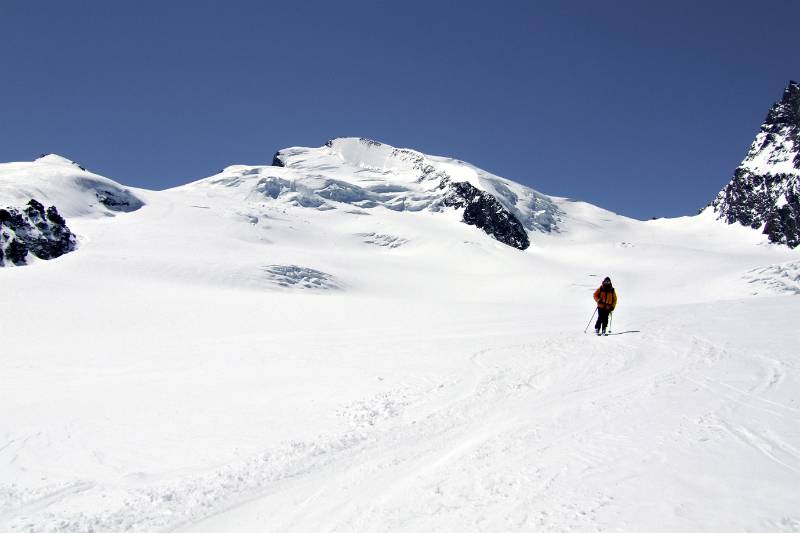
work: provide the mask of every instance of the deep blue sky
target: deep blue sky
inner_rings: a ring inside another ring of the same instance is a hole
[[[30,160],[45,152],[56,152],[127,185],[161,189],[205,177],[233,163],[265,164],[279,147],[318,146],[335,136],[363,136],[429,153],[456,157],[549,194],[579,198],[635,218],[694,214],[728,181],[770,107],[790,79],[800,78],[799,1],[781,1],[445,1],[338,1],[270,2],[3,0],[0,4],[0,161]]]

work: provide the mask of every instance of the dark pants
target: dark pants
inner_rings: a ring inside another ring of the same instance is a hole
[[[595,330],[601,329],[604,333],[606,330],[608,325],[609,315],[611,310],[609,309],[598,308],[598,318],[595,325]]]

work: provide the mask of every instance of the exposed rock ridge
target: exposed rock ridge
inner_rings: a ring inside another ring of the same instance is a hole
[[[732,179],[710,204],[719,217],[729,223],[739,223],[763,231],[771,242],[784,244],[792,248],[800,245],[800,143],[800,84],[790,80],[781,100],[773,105],[752,144],[745,158],[735,171]]]
[[[463,222],[477,227],[497,240],[507,245],[523,250],[527,249],[530,243],[527,233],[517,218],[506,209],[502,205],[495,197],[483,191],[466,182],[451,183],[446,177],[442,183],[441,187],[446,189],[447,193],[444,199],[444,205],[457,208],[464,208]]]

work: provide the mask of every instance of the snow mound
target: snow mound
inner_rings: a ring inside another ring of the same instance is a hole
[[[426,170],[426,162],[425,155],[415,150],[395,148],[389,145],[373,140],[361,138],[338,138],[330,141],[325,145],[346,165],[360,168],[405,174]],[[428,172],[436,170],[432,167]]]
[[[800,294],[800,261],[792,261],[749,270],[743,278],[753,284],[759,285],[778,293],[787,293]]]
[[[54,165],[69,166],[79,168],[82,172],[87,170],[76,162],[59,155],[50,153],[52,154],[44,154],[35,160],[34,162]]]
[[[79,216],[110,216],[116,213],[135,211],[144,205],[143,201],[129,189],[112,180],[88,171],[73,161],[54,154],[48,154],[32,162],[17,162],[0,164],[0,204],[11,205],[23,205],[33,198],[45,204],[56,206],[63,216],[69,218]]]

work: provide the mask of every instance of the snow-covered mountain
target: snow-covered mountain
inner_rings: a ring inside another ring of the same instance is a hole
[[[337,139],[322,147],[281,149],[272,165],[232,166],[211,177],[161,192],[129,188],[56,156],[0,166],[0,208],[29,211],[28,226],[37,228],[53,205],[63,217],[76,251],[23,267],[0,268],[3,308],[0,331],[0,532],[225,531],[794,531],[800,526],[798,386],[800,375],[796,321],[800,301],[800,249],[769,245],[768,237],[750,228],[718,220],[712,209],[693,217],[637,221],[580,201],[548,196],[465,163],[359,139]],[[613,278],[619,298],[608,338],[591,336],[593,292],[606,274]]]
[[[77,241],[59,211],[59,207],[68,217],[79,216],[112,216],[115,212],[136,210],[143,204],[124,187],[108,179],[89,172],[76,163],[54,154],[43,156],[32,162],[0,164],[0,260],[0,266],[27,264],[31,258],[52,259],[74,250]],[[46,209],[40,200],[50,205]]]
[[[112,216],[116,213],[134,211],[143,205],[142,201],[131,193],[129,189],[112,180],[90,172],[76,163],[58,155],[44,155],[32,162],[0,163],[0,200],[3,204],[24,205],[32,198],[49,205],[55,205],[65,217],[95,217]]]
[[[491,174],[462,161],[426,155],[409,149],[398,149],[372,140],[353,138],[333,139],[321,148],[291,148],[280,151],[274,156],[272,165],[229,167],[216,176],[179,188],[186,191],[205,191],[209,194],[227,195],[241,202],[242,209],[259,204],[275,207],[285,205],[321,211],[334,210],[364,213],[378,207],[398,212],[426,211],[436,213],[457,209],[463,222],[479,229],[502,243],[523,250],[530,245],[529,232],[550,232],[558,230],[559,210],[550,198],[529,188]],[[90,173],[75,163],[52,153],[31,163],[10,163],[0,166],[0,188],[6,203],[24,205],[27,201],[41,199],[59,206],[68,217],[90,215],[98,216],[139,209],[144,203],[127,188],[109,179]],[[9,236],[0,251],[13,239]]]
[[[462,161],[441,157],[429,156],[410,149],[400,149],[372,140],[360,138],[341,138],[330,141],[322,148],[291,148],[276,152],[272,165],[286,169],[255,167],[231,167],[213,182],[238,184],[247,176],[259,176],[255,187],[258,193],[295,204],[318,209],[330,209],[342,204],[368,209],[380,206],[395,211],[441,211],[448,208],[463,209],[463,221],[482,230],[499,241],[523,250],[530,246],[527,231],[551,232],[557,230],[559,210],[550,198],[532,189],[494,175]]]
[[[800,83],[790,81],[780,101],[773,105],[752,144],[745,158],[737,168],[732,179],[719,193],[711,206],[720,219],[762,230],[772,242],[785,244],[793,248],[800,245],[800,140]]]

